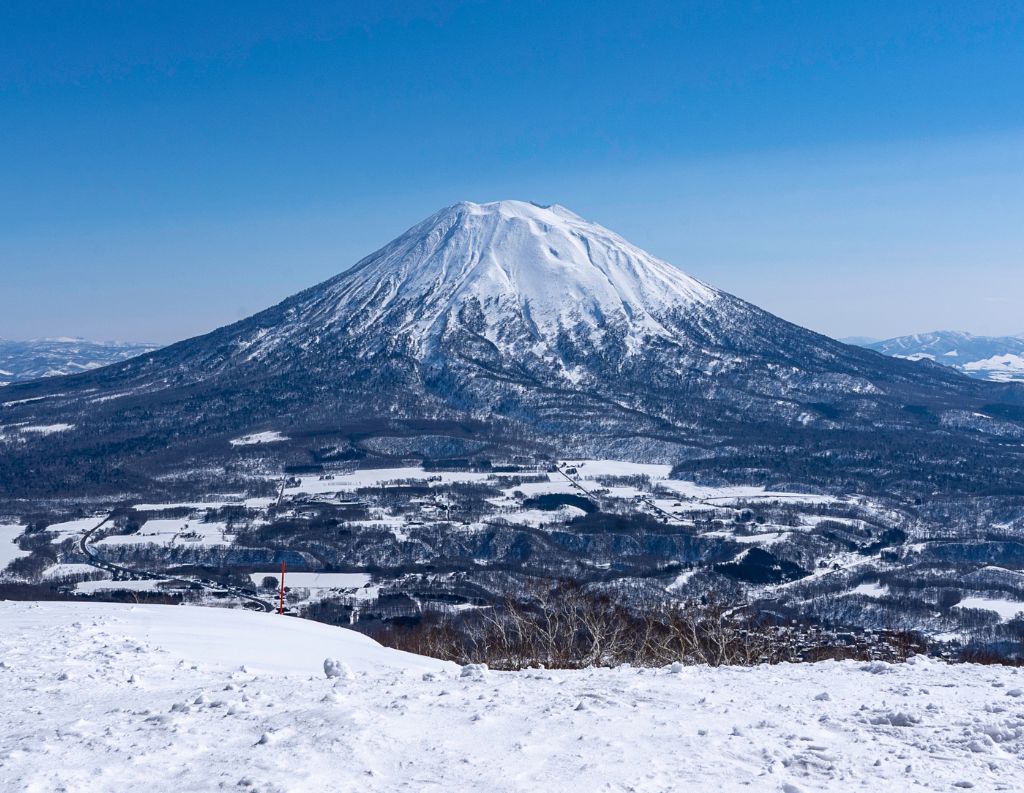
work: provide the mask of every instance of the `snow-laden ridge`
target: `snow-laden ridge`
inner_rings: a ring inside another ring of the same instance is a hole
[[[914,360],[928,360],[957,370],[972,377],[1000,382],[1024,381],[1024,338],[1011,336],[996,337],[975,335],[958,331],[937,331],[903,336],[862,345],[887,355]]]

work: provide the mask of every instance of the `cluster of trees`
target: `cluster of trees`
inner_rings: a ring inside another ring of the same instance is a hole
[[[537,583],[515,596],[507,597],[492,606],[468,610],[431,612],[415,623],[406,622],[379,626],[372,634],[380,641],[396,648],[462,663],[485,663],[492,668],[510,670],[541,666],[548,668],[578,668],[622,665],[658,667],[674,663],[720,665],[745,665],[827,657],[860,657],[842,644],[796,647],[797,634],[746,614],[713,597],[683,603],[666,601],[640,609],[629,608],[608,593],[589,590],[576,583],[563,581],[552,585]],[[913,650],[908,642],[904,652]]]

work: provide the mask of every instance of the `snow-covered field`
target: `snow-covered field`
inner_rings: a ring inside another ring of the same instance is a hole
[[[209,546],[222,546],[229,545],[232,538],[227,532],[227,526],[221,522],[206,523],[189,518],[147,520],[137,532],[129,535],[112,535],[97,541],[95,545],[100,546],[153,544],[158,545],[180,545],[185,544]]]
[[[1024,774],[1024,671],[1000,667],[954,666],[923,660],[900,666],[846,662],[752,668],[631,669],[492,673],[387,650],[352,632],[286,617],[230,610],[161,606],[4,602],[0,604],[0,773],[5,791],[297,791],[680,791],[864,791],[1019,790]],[[324,659],[338,660],[333,677],[325,676]]]
[[[1006,382],[1011,382],[1024,378],[1024,356],[1017,354],[1003,354],[980,360],[966,363],[963,367],[966,371],[983,376],[991,380]]]
[[[1024,602],[1016,601],[1003,598],[990,598],[973,596],[964,598],[957,604],[958,608],[979,609],[996,612],[1003,621],[1012,619],[1024,612]]]
[[[314,589],[351,589],[362,588],[371,581],[371,577],[364,573],[318,573],[292,572],[287,574],[286,581],[288,586]],[[261,584],[265,577],[279,577],[279,571],[267,571],[250,574],[250,579],[257,585]]]
[[[284,579],[291,597],[306,603],[330,596],[344,596],[361,600],[371,600],[379,596],[380,586],[371,586],[371,576],[364,573],[329,573],[289,572]],[[250,573],[250,579],[256,586],[260,586],[265,578],[272,577],[279,582],[279,571]]]
[[[25,526],[18,524],[0,523],[0,572],[14,560],[28,554],[26,551],[22,551],[16,542],[25,529]]]

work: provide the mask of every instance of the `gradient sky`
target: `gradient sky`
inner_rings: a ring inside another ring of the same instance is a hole
[[[356,3],[6,1],[0,11],[0,337],[17,338],[64,335],[169,342],[233,321],[342,270],[440,207],[461,200],[523,199],[564,204],[690,273],[794,321],[835,336],[888,336],[947,327],[996,335],[1024,332],[1024,4],[1018,2],[651,2],[542,2]]]

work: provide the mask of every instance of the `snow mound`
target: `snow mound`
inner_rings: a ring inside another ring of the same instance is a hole
[[[348,680],[354,679],[354,674],[349,666],[344,661],[328,658],[324,660],[323,666],[325,677],[330,678],[340,678]]]

